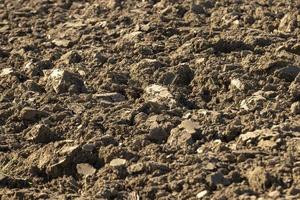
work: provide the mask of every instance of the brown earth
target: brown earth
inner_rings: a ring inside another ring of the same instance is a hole
[[[17,0],[0,0],[0,199],[219,199],[300,199],[300,0],[185,0]]]

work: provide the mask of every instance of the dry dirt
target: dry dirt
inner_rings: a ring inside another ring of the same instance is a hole
[[[136,200],[145,199],[252,199],[300,199],[300,6],[299,0],[143,0],[0,0],[0,199],[125,199]]]

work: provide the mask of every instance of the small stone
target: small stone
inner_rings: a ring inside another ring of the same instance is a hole
[[[244,144],[248,142],[249,140],[249,142],[253,142],[253,141],[257,140],[260,135],[260,132],[258,131],[252,131],[254,132],[249,132],[242,134],[239,136],[238,143],[244,143]]]
[[[196,131],[196,130],[200,129],[200,124],[197,122],[195,122],[191,120],[184,120],[184,122],[183,120],[179,126],[179,128],[183,128],[184,129],[188,132],[191,133],[195,133]]]
[[[274,191],[272,191],[268,193],[268,196],[272,198],[276,198],[280,196],[280,192],[276,190]]]
[[[82,148],[84,151],[93,152],[94,151],[96,147],[95,144],[86,144],[82,146]]]
[[[190,120],[184,120],[179,126],[171,130],[171,133],[168,139],[167,143],[173,145],[184,147],[184,146],[193,144],[200,136],[200,132],[199,131],[200,125],[196,122],[194,122]]]
[[[86,90],[84,83],[80,78],[79,75],[60,69],[55,69],[51,71],[51,73],[48,78],[48,84],[50,84],[52,86],[56,93],[58,93],[58,94],[67,92],[73,87],[77,93],[85,92]]]
[[[292,113],[298,115],[296,114],[300,114],[300,102],[294,102],[291,106],[291,111]]]
[[[290,94],[292,95],[294,99],[300,99],[300,74],[298,74],[293,82],[290,84],[289,89]]]
[[[69,155],[79,150],[80,146],[79,145],[76,145],[72,146],[64,146],[64,147],[60,149],[59,154],[62,155]]]
[[[126,100],[125,96],[124,96],[121,94],[116,92],[112,92],[110,93],[95,94],[92,96],[96,99],[101,99],[105,101],[112,102],[121,102]]]
[[[259,95],[254,95],[252,96],[251,96],[241,101],[240,107],[244,109],[249,111],[252,110],[262,109],[263,108],[263,104],[266,100],[263,96]]]
[[[275,75],[279,78],[283,79],[290,82],[294,80],[299,73],[300,72],[300,68],[295,66],[289,66],[285,67],[275,71]]]
[[[1,77],[9,75],[12,75],[16,73],[14,69],[12,68],[5,68],[3,69],[2,70],[0,76]]]
[[[33,108],[27,107],[26,107],[22,109],[20,113],[19,118],[22,120],[35,121],[47,116],[48,116],[48,113],[41,111],[38,110]]]
[[[82,164],[78,164],[76,165],[77,173],[84,176],[89,176],[95,174],[96,170],[94,167],[87,163],[80,163]]]
[[[144,164],[142,163],[135,163],[137,164],[133,164],[128,167],[128,171],[130,174],[134,174],[141,173],[143,170],[144,172]]]
[[[206,190],[202,190],[204,191],[199,192],[196,196],[197,199],[201,199],[207,195],[208,193],[208,191]]]
[[[118,167],[126,165],[127,161],[128,160],[118,158],[116,159],[111,160],[110,164],[109,165],[113,167]]]
[[[27,134],[27,138],[30,140],[32,140],[36,143],[48,143],[57,139],[57,135],[51,131],[51,129],[46,126],[42,124],[37,124],[39,125],[35,125]]]
[[[231,86],[231,88],[240,90],[241,91],[245,90],[246,89],[246,85],[239,79],[235,78],[236,79],[232,79],[230,84]]]
[[[150,127],[150,129],[149,133],[147,137],[150,141],[152,141],[156,143],[163,143],[167,139],[169,135],[162,127],[158,126],[152,126],[154,127]]]
[[[154,84],[145,88],[145,93],[144,97],[146,101],[154,103],[156,103],[162,106],[166,106],[170,108],[172,108],[176,105],[176,101],[173,96],[166,87]]]
[[[230,184],[229,180],[227,180],[221,172],[214,172],[216,173],[209,174],[206,178],[207,183],[211,186],[210,187],[214,188],[218,186],[219,185],[221,185],[226,186]]]
[[[62,39],[55,39],[51,42],[54,44],[59,47],[66,47],[66,48],[71,46],[71,41],[70,40]]]

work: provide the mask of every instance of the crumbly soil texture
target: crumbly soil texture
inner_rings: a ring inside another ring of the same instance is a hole
[[[0,199],[127,199],[131,200],[152,199],[223,199],[300,199],[300,10],[300,0],[84,0],[0,0]]]

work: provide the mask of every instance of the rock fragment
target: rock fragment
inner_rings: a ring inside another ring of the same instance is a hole
[[[12,75],[16,73],[14,69],[12,68],[5,68],[3,69],[2,70],[0,76],[3,77],[3,76]]]
[[[255,95],[251,96],[241,101],[240,106],[242,108],[245,110],[251,111],[254,110],[262,109],[263,108],[263,104],[266,100],[263,96],[259,95]]]
[[[26,107],[22,109],[19,115],[19,118],[22,120],[35,121],[47,116],[48,116],[48,113],[32,108],[28,107]]]
[[[144,168],[144,164],[142,163],[135,163],[137,164],[133,164],[128,167],[128,172],[131,174],[135,174],[143,172]]]
[[[196,122],[189,120],[184,120],[180,125],[175,128],[171,130],[171,133],[168,139],[167,143],[175,146],[179,146],[184,147],[184,146],[193,144],[196,140],[200,138],[200,129],[199,131],[200,126],[198,122]]]
[[[275,71],[275,75],[280,78],[290,82],[294,80],[297,75],[299,74],[300,70],[300,68],[295,66],[289,66],[285,67]]]
[[[111,92],[109,93],[105,93],[95,94],[92,96],[96,99],[98,99],[106,101],[115,103],[124,101],[126,100],[125,96],[119,93],[115,92]]]
[[[37,124],[39,125],[35,125],[27,134],[26,137],[30,140],[34,141],[36,143],[48,143],[54,141],[58,138],[56,134],[53,132],[52,132],[50,128],[45,125],[41,124]]]
[[[60,69],[55,69],[51,71],[51,73],[48,78],[48,84],[52,86],[55,92],[59,94],[67,92],[71,89],[76,90],[73,92],[77,93],[81,93],[86,91],[86,88],[84,83],[82,79],[78,75],[71,72]]]
[[[291,108],[291,113],[296,114],[300,114],[300,102],[294,102],[291,106],[291,107],[290,110]]]
[[[206,190],[202,190],[204,191],[199,192],[196,196],[197,199],[201,199],[207,195],[208,193],[208,191]]]
[[[298,74],[295,79],[290,85],[289,87],[289,91],[293,98],[296,99],[300,99],[300,74]]]
[[[163,107],[165,106],[169,108],[173,108],[176,104],[176,101],[173,96],[169,91],[168,88],[160,85],[153,84],[145,88],[145,92],[144,99],[149,102],[158,104],[158,105]]]
[[[51,42],[54,44],[59,47],[63,47],[67,48],[71,46],[71,41],[66,39],[55,39]]]
[[[87,163],[81,163],[76,165],[77,173],[84,176],[88,176],[93,175],[96,171],[96,169],[94,167]]]
[[[167,139],[169,135],[162,127],[158,126],[153,126],[149,128],[151,129],[150,130],[147,138],[152,141],[156,143],[162,143]]]
[[[235,78],[231,80],[230,84],[232,89],[236,89],[242,91],[246,89],[246,84],[241,81],[240,79],[236,78]]]
[[[209,174],[206,178],[206,180],[209,186],[214,189],[215,188],[218,186],[226,186],[230,184],[229,180],[227,180],[221,172],[214,172],[216,173]]]
[[[120,167],[126,165],[127,161],[126,159],[117,158],[112,160],[111,161],[109,164],[111,167]]]

